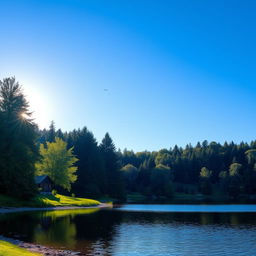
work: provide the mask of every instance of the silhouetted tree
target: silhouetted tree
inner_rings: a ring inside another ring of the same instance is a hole
[[[21,87],[14,77],[10,78],[6,78],[0,81],[0,117],[1,121],[0,128],[0,151],[0,191],[7,194],[19,197],[27,197],[32,196],[35,192],[34,174],[35,170],[34,164],[38,156],[38,151],[35,144],[36,136],[36,127],[31,118],[31,114],[29,111],[29,105],[23,94]]]
[[[124,190],[124,185],[121,174],[120,169],[120,167],[118,163],[118,158],[116,152],[115,146],[111,138],[107,132],[105,136],[103,139],[101,144],[100,145],[100,150],[103,157],[107,180],[107,191],[109,195],[115,198],[124,198],[125,195]]]

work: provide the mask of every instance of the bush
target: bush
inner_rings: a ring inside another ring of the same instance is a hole
[[[57,195],[57,190],[53,189],[55,190],[52,190],[52,195],[55,195],[53,196]]]

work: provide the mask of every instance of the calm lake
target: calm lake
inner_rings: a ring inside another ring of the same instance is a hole
[[[251,256],[256,255],[256,205],[124,205],[119,208],[105,210],[93,209],[32,212],[7,214],[0,215],[0,234],[26,241],[63,249],[69,249],[82,252],[91,255],[152,255],[199,256],[246,255]]]

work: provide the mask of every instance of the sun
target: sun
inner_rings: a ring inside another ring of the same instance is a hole
[[[29,119],[31,117],[24,112],[20,114],[20,117],[23,119]]]
[[[42,92],[35,88],[31,88],[23,86],[26,98],[29,103],[29,112],[32,112],[31,116],[26,115],[28,114],[22,113],[21,116],[22,118],[26,119],[30,118],[31,119],[38,125],[40,129],[48,128],[50,123],[52,119],[51,112],[51,104],[49,98]]]

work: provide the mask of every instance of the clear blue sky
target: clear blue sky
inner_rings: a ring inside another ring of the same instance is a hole
[[[132,149],[136,151],[168,148],[177,144],[182,146],[190,142],[194,144],[205,139],[218,142],[231,141],[239,142],[256,139],[256,1],[236,0],[225,1],[189,0],[184,1],[116,0],[58,0],[0,0],[0,7],[0,78],[14,75],[23,85],[37,120],[41,127],[48,127],[50,120],[54,120],[57,127],[66,130],[87,126],[100,142],[106,131],[110,133],[117,147]]]

